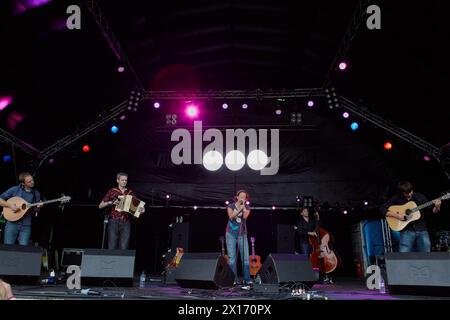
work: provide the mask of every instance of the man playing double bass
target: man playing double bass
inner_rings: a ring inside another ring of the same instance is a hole
[[[299,252],[308,256],[313,261],[313,257],[318,259],[319,272],[320,276],[320,281],[325,284],[331,284],[332,280],[329,278],[325,272],[325,268],[324,259],[320,252],[320,248],[321,238],[319,237],[320,233],[320,228],[318,223],[319,219],[319,213],[315,211],[314,215],[310,215],[310,209],[305,207],[299,209],[300,216],[297,222],[297,227]],[[313,246],[315,251],[319,251],[317,256],[317,252],[313,252]]]

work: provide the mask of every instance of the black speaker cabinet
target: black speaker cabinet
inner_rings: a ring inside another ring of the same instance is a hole
[[[190,238],[190,224],[186,222],[183,223],[176,223],[173,225],[172,236],[171,248],[173,252],[176,252],[177,247],[178,248],[183,248],[184,252],[188,252],[189,250]]]
[[[284,253],[293,254],[295,251],[295,232],[293,226],[288,224],[279,224],[278,223],[276,232],[277,240],[276,238],[277,249],[276,247],[277,253]]]
[[[82,257],[81,268],[81,277],[82,285],[89,284],[97,284],[103,286],[115,285],[132,286],[133,281],[135,258],[135,250],[117,250],[95,249],[85,249]]]
[[[42,250],[40,247],[12,245],[0,245],[0,277],[12,283],[33,282],[37,282],[41,274]]]
[[[450,296],[450,252],[434,252],[428,253],[418,252],[404,253],[394,252],[385,254],[386,262],[387,281],[390,292],[394,294],[427,295],[439,295]]]
[[[176,281],[181,287],[190,288],[217,289],[221,287],[232,287],[235,277],[225,258],[221,256],[221,253],[185,253],[181,259],[181,261],[175,273],[175,277]]]
[[[289,282],[296,282],[303,283],[311,288],[318,279],[316,274],[313,269],[311,263],[306,255],[284,254],[269,254],[269,255],[263,264],[259,272],[262,282],[263,283],[274,284],[276,283],[281,284]]]

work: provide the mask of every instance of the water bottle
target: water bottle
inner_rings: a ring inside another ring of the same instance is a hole
[[[145,288],[146,277],[145,273],[143,270],[140,276],[139,287],[143,288],[144,286]]]
[[[384,280],[382,276],[380,276],[379,285],[379,291],[381,294],[385,294],[386,293],[385,284]]]

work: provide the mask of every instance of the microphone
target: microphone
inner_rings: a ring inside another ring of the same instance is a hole
[[[242,199],[240,202],[240,205],[243,205],[244,201]]]

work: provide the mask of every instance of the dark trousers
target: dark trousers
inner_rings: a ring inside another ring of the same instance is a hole
[[[124,250],[128,249],[130,236],[130,222],[123,222],[118,220],[114,220],[110,219],[108,223],[108,249],[117,249]]]
[[[300,254],[304,254],[309,256],[312,252],[312,247],[307,239],[305,242],[304,240],[300,240],[299,243],[299,248]]]

